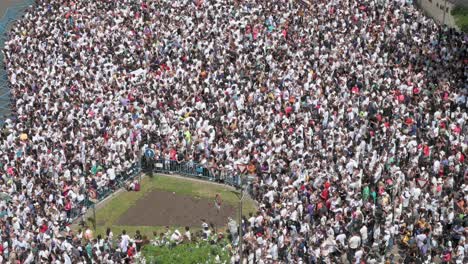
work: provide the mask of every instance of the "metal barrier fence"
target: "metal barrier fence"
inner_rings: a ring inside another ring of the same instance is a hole
[[[4,55],[3,50],[5,42],[7,41],[9,37],[7,33],[10,28],[15,21],[22,16],[25,12],[31,5],[35,4],[35,0],[23,0],[23,1],[11,7],[7,8],[3,16],[0,21],[0,47],[2,50],[0,53],[0,125],[2,125],[7,118],[11,117],[10,98],[10,92],[8,76],[4,62]]]
[[[191,161],[187,162],[180,162],[172,160],[157,159],[147,163],[144,158],[142,160],[143,172],[150,173],[172,173],[187,177],[226,184],[237,188],[241,187],[241,181],[242,177],[227,171],[217,173],[203,165]],[[109,196],[114,192],[119,189],[126,186],[129,181],[135,180],[142,170],[140,163],[136,163],[126,172],[117,176],[113,182],[113,183],[108,186],[101,187],[95,190],[91,189],[84,190],[87,196],[84,200],[72,206],[67,216],[70,221],[75,221],[86,213],[88,209],[93,208],[97,204]],[[250,182],[246,178],[245,183]]]
[[[191,161],[187,162],[180,162],[173,160],[166,160],[160,159],[154,161],[153,171],[163,173],[173,173],[192,178],[195,178],[210,181],[222,183],[236,187],[239,187],[241,184],[241,177],[237,175],[231,173],[221,172],[215,172],[205,166]]]
[[[91,188],[86,190],[84,190],[87,195],[85,199],[78,203],[73,205],[69,212],[67,217],[70,221],[74,221],[86,213],[87,210],[93,207],[100,202],[109,196],[114,192],[119,189],[125,186],[128,181],[133,180],[140,174],[141,170],[140,166],[138,164],[134,164],[129,170],[117,176],[112,183],[107,186],[101,187],[95,190]]]

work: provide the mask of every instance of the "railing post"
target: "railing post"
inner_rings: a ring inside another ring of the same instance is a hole
[[[241,186],[240,194],[239,211],[239,249],[240,263],[243,263],[243,231],[242,220],[242,216],[243,210],[242,212],[243,204],[243,197],[244,195],[242,185]]]
[[[96,213],[95,207],[95,203],[93,203],[93,215],[94,223],[93,228],[94,226],[94,231],[96,231],[97,224]]]
[[[138,168],[142,168],[142,161],[141,161],[143,157],[141,145],[140,145],[138,153],[138,163],[137,167],[138,165],[137,169],[138,171]],[[140,172],[139,177],[139,182],[141,186],[141,181],[142,177]]]

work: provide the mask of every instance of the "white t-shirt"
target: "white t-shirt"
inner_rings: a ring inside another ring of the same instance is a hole
[[[271,255],[273,260],[277,260],[278,258],[278,248],[277,244],[275,244],[271,247],[270,251],[270,255]]]
[[[115,169],[113,168],[109,168],[107,171],[108,176],[110,180],[114,180],[116,176],[115,173]]]
[[[368,232],[367,226],[363,225],[363,226],[360,230],[361,238],[364,240],[366,240],[368,236],[367,234]]]
[[[349,240],[349,248],[354,249],[360,248],[359,247],[361,243],[361,238],[358,236],[352,236]]]
[[[361,259],[363,255],[363,251],[361,250],[357,250],[359,251],[356,251],[354,256],[355,260],[355,263],[360,263],[360,259]]]
[[[344,247],[345,245],[346,235],[342,233],[343,234],[338,234],[340,235],[336,236],[336,241],[340,242],[340,244]]]
[[[180,237],[178,233],[174,232],[171,237],[171,241],[175,242],[178,241],[179,241]]]
[[[424,234],[420,234],[416,236],[416,239],[418,247],[422,247],[423,246],[425,242],[423,241],[427,238],[426,234],[422,233]]]
[[[129,242],[130,238],[129,236],[125,234],[126,235],[122,235],[121,240],[120,247],[123,252],[126,252],[127,250],[127,249]]]

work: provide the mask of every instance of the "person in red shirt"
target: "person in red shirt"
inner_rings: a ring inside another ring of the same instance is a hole
[[[221,197],[219,193],[217,193],[215,197],[215,207],[217,211],[218,215],[221,208],[222,201]]]
[[[177,157],[177,152],[174,148],[170,149],[169,153],[170,163],[170,170],[172,171],[176,169]]]
[[[127,256],[130,260],[133,259],[134,256],[136,252],[135,247],[135,246],[133,243],[132,246],[129,247],[127,251]]]
[[[41,233],[45,233],[48,229],[48,227],[46,223],[43,223],[41,227],[40,228],[39,232]]]
[[[65,209],[67,215],[67,219],[70,219],[71,215],[72,204],[70,200],[71,199],[67,199],[65,205],[64,209]]]
[[[169,153],[170,157],[170,160],[173,161],[177,160],[177,151],[175,149],[171,149]]]

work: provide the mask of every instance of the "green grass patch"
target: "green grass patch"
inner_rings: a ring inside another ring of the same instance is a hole
[[[456,6],[452,11],[451,13],[453,16],[455,20],[456,25],[460,28],[460,30],[466,33],[468,33],[468,7],[458,6]]]
[[[200,242],[196,243],[181,244],[174,247],[164,246],[163,247],[149,246],[144,247],[143,253],[148,263],[168,264],[177,263],[191,264],[206,263],[230,263],[230,253],[223,245],[218,243],[212,245],[207,242]],[[219,262],[215,262],[218,255]]]
[[[161,226],[127,226],[115,225],[119,218],[130,208],[136,204],[138,200],[142,198],[153,190],[162,190],[195,197],[213,199],[218,192],[221,195],[223,202],[238,208],[239,202],[239,192],[223,185],[215,184],[209,182],[195,181],[191,179],[179,178],[161,175],[156,175],[153,177],[145,177],[142,181],[140,192],[131,192],[123,191],[106,201],[102,208],[96,209],[96,230],[95,235],[105,235],[105,231],[109,227],[115,235],[120,235],[122,230],[126,230],[129,235],[133,236],[136,230],[140,230],[141,233],[151,239],[154,232],[160,233],[165,231],[165,227]],[[257,209],[254,200],[244,198],[243,209],[243,215],[248,215],[250,212],[255,213]],[[176,229],[183,230],[183,227],[175,226],[170,226],[172,230]],[[196,231],[198,228],[191,228],[192,231]],[[224,228],[219,229],[224,231]]]

